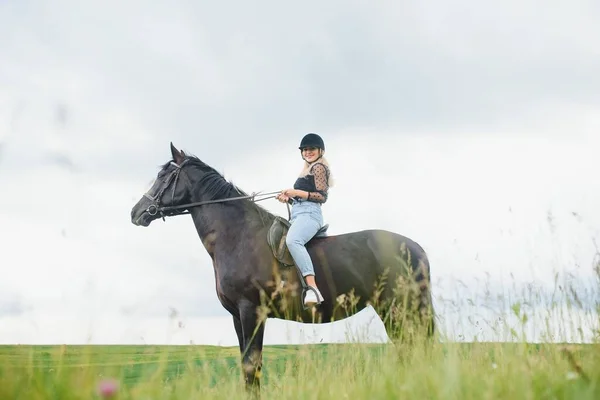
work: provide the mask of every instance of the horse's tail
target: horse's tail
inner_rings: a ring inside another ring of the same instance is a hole
[[[413,277],[417,292],[415,294],[418,301],[418,305],[417,310],[419,314],[419,318],[426,326],[427,332],[427,336],[431,337],[435,332],[435,315],[433,305],[430,262],[426,251],[417,243],[413,241],[411,248],[411,263]]]
[[[389,320],[388,336],[393,337],[410,337],[414,334],[420,337],[430,338],[434,335],[436,328],[431,287],[431,275],[430,264],[427,254],[419,244],[412,240],[399,235],[399,249],[400,269],[394,271],[390,277],[395,283],[387,287],[387,298],[394,304],[389,311],[385,310],[384,317]],[[397,314],[394,309],[399,310]]]
[[[419,312],[423,318],[423,322],[427,324],[427,336],[431,337],[434,335],[436,326],[435,321],[435,314],[433,304],[430,263],[426,253],[423,251],[418,260],[418,271],[416,276],[416,280],[419,286],[420,293]]]

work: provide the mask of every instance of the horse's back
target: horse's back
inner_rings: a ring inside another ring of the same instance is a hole
[[[422,268],[428,271],[429,267],[426,254],[421,246],[413,240],[397,233],[381,229],[368,229],[341,234],[331,235],[325,238],[314,238],[307,247],[315,264],[315,269],[317,280],[325,279],[334,283],[337,289],[343,292],[352,288],[361,292],[365,295],[373,289],[373,285],[384,276],[394,281],[400,276],[410,274],[422,280]]]
[[[323,250],[338,250],[342,249],[363,252],[368,248],[375,253],[386,254],[401,252],[405,249],[409,250],[411,255],[426,258],[425,252],[419,243],[408,237],[395,232],[383,229],[364,229],[364,230],[342,233],[333,235],[329,234],[324,237],[316,237],[311,240],[307,247],[311,248],[319,248]]]

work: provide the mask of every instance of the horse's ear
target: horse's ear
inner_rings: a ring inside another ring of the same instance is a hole
[[[176,148],[175,147],[171,141],[170,146],[173,160],[177,163],[181,163],[184,157],[184,154]]]

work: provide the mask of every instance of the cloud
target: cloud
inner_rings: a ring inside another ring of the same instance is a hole
[[[87,334],[77,321],[89,322],[100,341],[148,336],[173,308],[186,320],[228,317],[215,296],[213,268],[189,218],[179,216],[143,229],[130,225],[129,212],[163,162],[169,160],[168,142],[199,156],[248,192],[276,190],[291,186],[300,168],[297,145],[304,133],[314,131],[323,134],[338,183],[324,209],[331,234],[374,228],[388,229],[409,236],[423,245],[431,257],[436,295],[451,296],[456,279],[467,284],[458,294],[479,295],[478,280],[489,276],[496,294],[504,290],[511,275],[520,286],[532,282],[546,289],[553,287],[554,270],[579,270],[580,280],[593,279],[594,238],[598,238],[600,189],[595,164],[600,124],[599,83],[596,77],[600,59],[599,44],[588,39],[599,35],[592,1],[541,8],[533,1],[480,5],[467,1],[372,4],[350,2],[295,6],[286,3],[240,4],[233,9],[223,4],[103,3],[105,7],[67,1],[54,5],[5,2],[0,6],[0,86],[0,234],[3,283],[11,294],[0,299],[0,309],[17,329],[0,332],[0,340],[82,340]],[[261,203],[276,214],[287,216],[286,207],[274,201]],[[50,331],[47,322],[55,320],[66,324]],[[25,335],[31,323],[46,327]],[[115,333],[101,327],[111,322]]]
[[[19,297],[15,295],[9,296],[4,292],[0,301],[0,318],[10,316],[18,317],[18,316],[22,315],[30,309],[30,307],[23,303],[23,302]]]
[[[330,136],[352,127],[393,134],[435,130],[441,133],[484,129],[490,134],[540,121],[564,107],[598,105],[598,44],[587,39],[600,34],[592,18],[594,2],[581,0],[577,6],[558,6],[540,10],[535,1],[507,1],[495,6],[431,1],[426,3],[371,5],[343,2],[343,12],[336,5],[295,7],[287,4],[238,5],[235,10],[225,5],[200,3],[163,6],[157,3],[120,5],[118,14],[107,2],[102,7],[65,1],[62,6],[40,4],[34,13],[18,5],[5,6],[3,45],[8,56],[0,67],[6,77],[8,106],[14,109],[24,102],[29,110],[45,103],[47,117],[57,128],[56,106],[68,111],[68,122],[79,145],[100,154],[104,144],[111,143],[111,153],[138,154],[158,141],[189,141],[194,149],[209,149],[219,158],[231,158],[272,141],[283,143],[314,129]],[[565,29],[555,29],[557,19]]]

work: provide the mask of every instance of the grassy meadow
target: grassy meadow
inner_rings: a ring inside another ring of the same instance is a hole
[[[600,349],[596,344],[573,345],[510,343],[436,343],[432,347],[373,344],[330,344],[299,346],[266,346],[262,379],[262,399],[374,398],[463,399],[600,399]],[[240,371],[238,349],[233,347],[191,346],[2,346],[0,350],[0,399],[85,399],[102,398],[97,392],[98,384],[105,379],[116,379],[119,391],[111,398],[126,399],[225,399],[245,398]]]
[[[469,316],[469,304],[481,312],[495,304],[500,307],[475,325],[487,324],[496,336],[494,341],[484,335],[469,343],[448,341],[443,331],[433,342],[406,344],[375,344],[357,343],[278,346],[264,346],[261,398],[266,399],[540,399],[600,399],[600,332],[598,328],[600,261],[600,252],[594,266],[595,279],[583,279],[584,283],[576,288],[571,277],[556,282],[555,289],[546,296],[531,287],[518,295],[500,300],[491,298],[465,298],[459,303],[447,301]],[[0,345],[0,400],[83,399],[229,399],[246,398],[242,377],[238,347],[222,347],[195,345],[60,345],[54,346]],[[116,392],[110,397],[98,393],[99,384],[115,382]],[[464,327],[474,322],[461,317],[456,321]],[[453,329],[447,323],[445,329]]]

